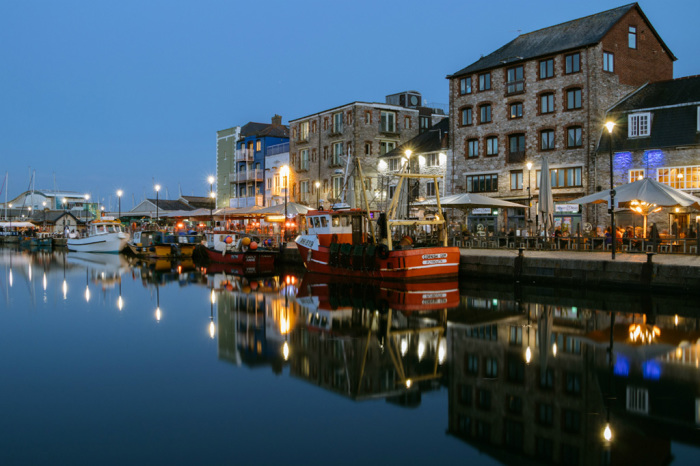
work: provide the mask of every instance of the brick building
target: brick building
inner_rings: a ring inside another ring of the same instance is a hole
[[[697,196],[700,192],[700,75],[646,84],[610,109],[605,119],[616,123],[612,133],[613,165],[613,184],[617,186],[647,177]],[[697,213],[686,208],[664,210],[650,216],[649,220],[656,223],[660,232],[667,229],[670,233],[672,222],[676,219],[681,233],[695,222]],[[598,163],[594,165],[600,183],[595,190],[610,190],[610,137],[607,131],[601,137],[598,152]],[[618,225],[641,225],[641,217],[629,211],[618,213]]]
[[[290,143],[290,199],[296,202],[313,205],[317,200],[326,207],[342,200],[344,187],[347,181],[346,202],[352,206],[359,204],[360,190],[356,189],[356,179],[351,172],[346,174],[348,155],[359,157],[366,171],[366,188],[371,207],[377,207],[381,198],[376,173],[376,158],[392,150],[427,129],[444,116],[444,112],[422,106],[422,97],[415,90],[388,96],[385,103],[354,102],[290,121],[291,138]]]
[[[532,206],[524,213],[519,209],[504,212],[497,217],[472,215],[467,219],[470,229],[481,223],[493,232],[508,228],[534,228],[537,224],[536,208],[542,156],[548,157],[555,202],[555,220],[565,229],[576,229],[583,219],[576,206],[568,205],[567,201],[592,192],[599,183],[593,177],[592,163],[603,127],[605,110],[645,82],[672,79],[674,56],[656,32],[638,5],[634,3],[522,35],[490,54],[449,76],[451,126],[453,157],[449,162],[448,193],[480,192]],[[584,210],[583,216],[593,215]]]

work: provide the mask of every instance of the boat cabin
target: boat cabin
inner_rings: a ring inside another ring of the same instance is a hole
[[[369,222],[367,218],[366,211],[359,209],[346,209],[348,210],[326,211],[309,211],[306,215],[306,234],[311,235],[316,235],[321,246],[329,247],[331,243],[349,243],[354,245],[367,243],[371,233]],[[378,216],[377,212],[370,212],[371,221],[375,221]]]
[[[105,217],[105,218],[98,220],[92,222],[88,224],[87,229],[87,236],[92,236],[105,235],[105,234],[125,232],[124,228],[119,221],[109,219]]]

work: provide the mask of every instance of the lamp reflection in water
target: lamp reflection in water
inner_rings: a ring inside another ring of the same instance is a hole
[[[530,311],[529,302],[528,304],[527,315],[528,319],[527,323],[524,327],[527,332],[527,347],[525,353],[525,360],[526,364],[530,364],[530,363],[532,359],[532,352],[530,346],[530,330],[531,326],[530,317]]]
[[[86,302],[89,302],[90,298],[89,281],[89,272],[87,268],[86,271],[86,283],[85,296]]]
[[[212,286],[210,297],[211,307],[209,329],[209,334],[211,339],[214,339],[216,331],[215,323],[214,322],[213,309],[215,302],[216,298],[215,297],[215,292]]]
[[[155,315],[157,322],[160,322],[162,315],[162,313],[159,304],[159,288],[156,284],[157,298],[157,307],[155,313]]]
[[[63,257],[63,284],[62,282],[63,299],[66,300],[67,298],[67,292],[68,290],[66,278],[66,256],[64,252]]]
[[[47,289],[47,280],[46,273],[44,270],[43,274],[43,278],[42,280],[43,290],[46,291]]]
[[[8,278],[9,286],[12,287],[13,285],[13,279],[12,260],[12,255],[10,255],[10,263],[9,274]]]
[[[122,311],[123,307],[122,291],[121,278],[120,276],[119,278],[119,295],[117,301],[117,306],[119,311]]]

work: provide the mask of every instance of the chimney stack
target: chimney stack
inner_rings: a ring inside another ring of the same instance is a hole
[[[273,127],[274,126],[281,126],[282,122],[282,117],[279,115],[275,114],[271,119]]]

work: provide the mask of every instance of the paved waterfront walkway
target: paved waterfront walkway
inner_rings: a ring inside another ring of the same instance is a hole
[[[523,251],[524,257],[529,258],[539,258],[601,262],[612,260],[610,252],[603,252],[559,250],[534,250],[531,249]],[[685,266],[696,267],[700,268],[700,256],[685,254],[676,254],[660,253],[652,255],[652,260],[655,264]],[[493,248],[494,249],[474,248],[460,248],[461,255],[467,257],[477,257],[481,256],[492,257],[514,257],[518,255],[518,249]],[[647,253],[640,253],[618,252],[616,255],[615,262],[626,263],[643,263],[647,261]]]

